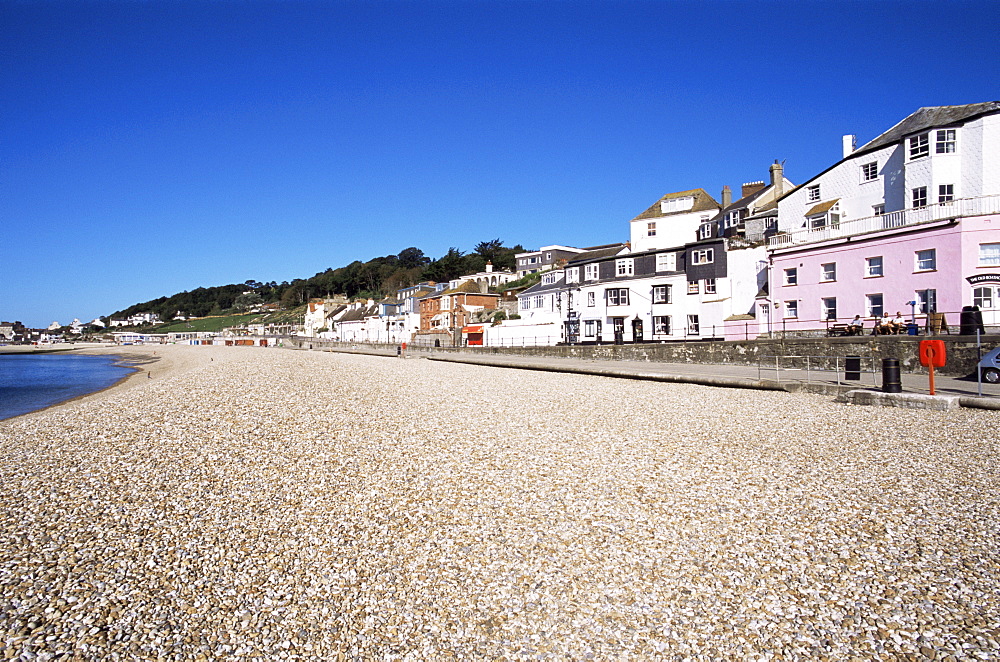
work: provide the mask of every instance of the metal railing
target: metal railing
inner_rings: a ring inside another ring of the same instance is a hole
[[[963,326],[963,314],[967,311],[939,311],[932,314],[909,311],[902,316],[907,327],[895,333],[887,334],[875,332],[881,317],[866,317],[862,319],[863,326],[859,333],[849,334],[857,337],[891,335],[909,335],[909,324],[916,324],[916,335],[960,334]],[[843,332],[854,320],[853,316],[823,319],[817,318],[783,317],[769,321],[765,319],[758,323],[758,332],[760,336],[780,337],[835,336],[849,335]],[[994,320],[989,315],[995,311],[990,310],[985,311],[984,331],[997,329],[1000,319]]]
[[[915,225],[952,218],[1000,213],[1000,195],[993,195],[971,198],[966,198],[872,216],[848,220],[841,220],[826,224],[821,227],[798,230],[769,237],[767,245],[769,249],[818,242],[826,240]]]
[[[879,359],[872,355],[847,357],[849,356],[765,355],[758,358],[758,380],[764,379],[766,375],[773,374],[773,378],[777,383],[795,381],[808,383],[827,382],[835,382],[838,386],[848,384],[859,384],[867,380],[865,376],[870,376],[872,385],[877,387],[880,367]],[[847,379],[847,372],[857,373],[857,379]],[[856,361],[855,365],[849,365],[849,359]]]

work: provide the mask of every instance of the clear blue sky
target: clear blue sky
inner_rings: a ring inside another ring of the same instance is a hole
[[[0,0],[0,319],[39,326],[104,315],[138,302],[192,288],[253,280],[280,282],[416,246],[432,257],[494,238],[532,248],[554,243],[584,246],[628,239],[628,221],[666,193],[700,187],[718,198],[722,187],[764,178],[774,158],[786,160],[786,176],[798,184],[839,159],[841,134],[855,133],[861,145],[920,107],[1000,100],[1000,2],[604,2],[463,0],[450,2],[161,1],[61,2]]]

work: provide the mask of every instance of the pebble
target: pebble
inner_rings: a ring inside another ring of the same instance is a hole
[[[841,405],[824,396],[633,381],[379,357],[257,348],[168,346],[158,349],[157,376],[41,412],[0,422],[0,648],[4,660],[98,659],[187,660],[677,659],[710,660],[990,659],[1000,656],[1000,472],[996,412],[969,409],[941,412]]]

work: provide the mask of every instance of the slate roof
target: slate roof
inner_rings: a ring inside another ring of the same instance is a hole
[[[678,214],[710,210],[717,210],[720,205],[715,199],[702,188],[668,194],[660,198],[650,207],[632,220],[649,219],[661,218]],[[664,213],[661,210],[661,201],[678,198],[693,197],[694,201],[691,209]]]
[[[896,143],[909,136],[937,127],[958,125],[988,114],[1000,112],[1000,100],[981,103],[953,106],[922,107],[883,133],[801,184],[797,187],[783,193],[781,199],[786,198],[799,188],[814,181],[844,161]]]
[[[882,134],[855,151],[851,156],[875,150],[897,142],[908,136],[919,133],[934,127],[948,126],[961,124],[981,116],[993,113],[1000,112],[1000,100],[981,103],[953,106],[922,107]]]
[[[614,244],[585,252],[578,255],[573,259],[568,262],[568,264],[577,264],[589,261],[613,256],[619,254],[623,249],[628,247],[628,244],[624,243],[620,244]]]

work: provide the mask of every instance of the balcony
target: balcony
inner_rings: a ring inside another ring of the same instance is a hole
[[[973,198],[960,199],[942,203],[938,203],[919,208],[901,210],[874,216],[849,220],[841,220],[818,227],[808,228],[776,235],[768,238],[768,249],[770,250],[807,244],[924,224],[952,218],[996,214],[1000,213],[1000,194]]]

